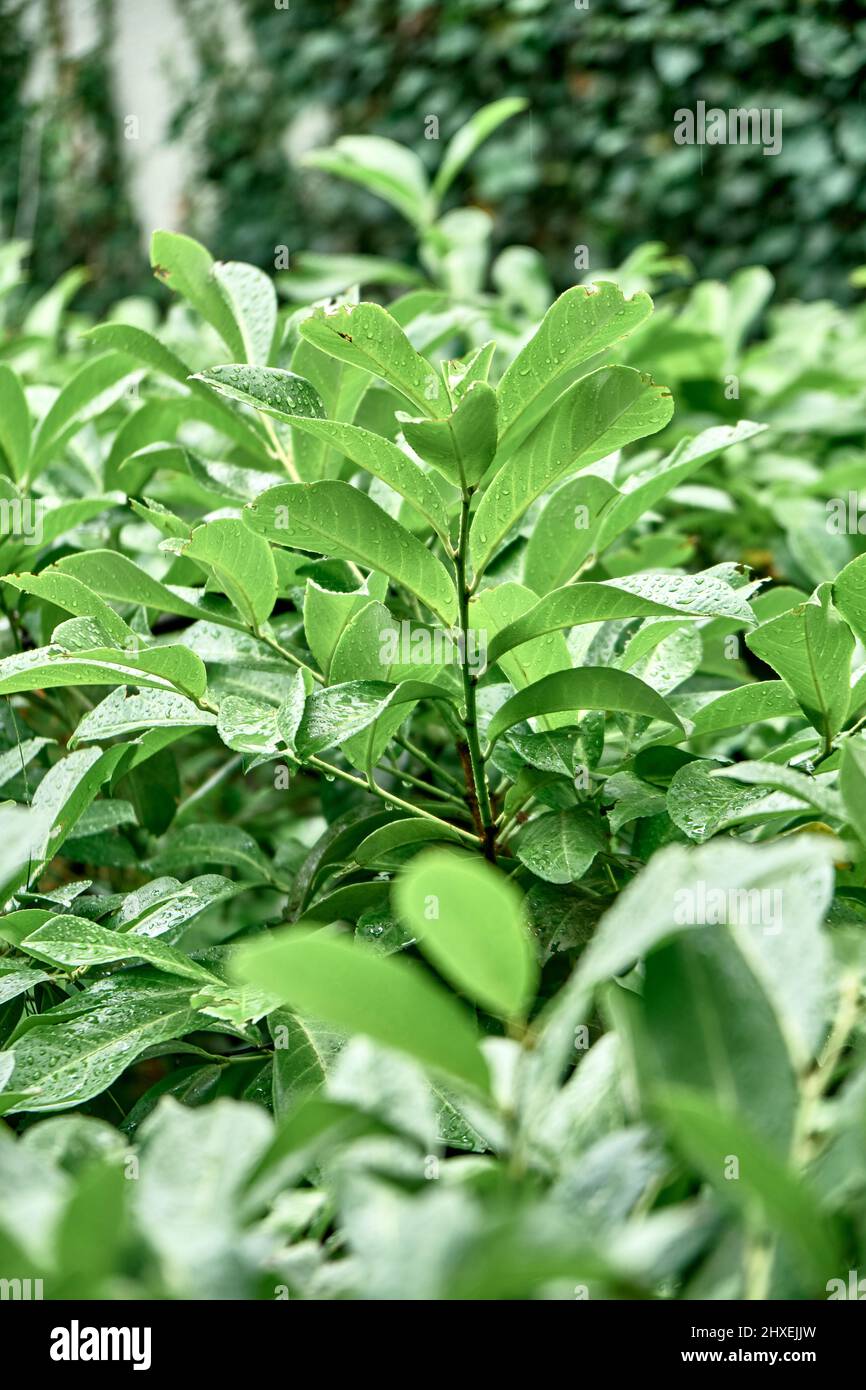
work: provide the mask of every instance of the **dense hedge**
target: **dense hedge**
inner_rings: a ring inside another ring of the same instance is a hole
[[[416,0],[327,0],[281,9],[270,0],[236,0],[258,56],[239,55],[226,38],[226,12],[196,0],[181,7],[204,76],[177,97],[173,132],[197,148],[198,181],[189,191],[189,230],[220,246],[224,254],[273,268],[274,245],[406,254],[406,230],[370,196],[334,185],[325,174],[299,181],[287,148],[286,132],[302,111],[332,124],[326,138],[351,131],[384,134],[411,145],[433,164],[442,146],[424,139],[425,117],[437,115],[443,141],[483,102],[516,92],[530,98],[532,115],[505,129],[473,165],[470,195],[496,213],[501,242],[524,241],[543,250],[559,287],[572,282],[574,246],[587,244],[593,270],[616,262],[646,238],[659,239],[692,258],[700,274],[724,277],[742,264],[766,263],[791,295],[845,297],[850,270],[864,261],[866,115],[858,99],[858,76],[866,59],[866,20],[856,0],[710,0],[701,7],[669,0],[590,0],[584,11],[568,0],[471,0],[427,6]],[[45,279],[82,258],[82,230],[88,230],[88,259],[114,279],[114,294],[129,276],[128,212],[110,182],[118,161],[103,157],[97,176],[82,183],[63,153],[63,122],[49,122],[47,179],[63,177],[67,196],[43,203],[38,236]],[[673,143],[673,112],[700,99],[722,107],[757,104],[784,109],[784,146],[777,158],[765,158],[757,147],[682,148]],[[96,109],[93,136],[105,140],[101,56],[94,54],[63,77],[79,104]],[[7,98],[0,109],[0,149],[9,150],[0,195],[7,223],[14,200],[21,124],[19,105]],[[8,25],[9,59],[21,66]],[[110,25],[110,0],[102,0],[103,25]]]

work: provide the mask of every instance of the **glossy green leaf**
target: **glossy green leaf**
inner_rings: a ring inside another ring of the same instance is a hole
[[[446,545],[449,540],[449,522],[447,509],[439,491],[422,469],[391,441],[358,426],[331,420],[318,420],[295,417],[292,422],[296,430],[322,440],[372,476],[380,479],[409,502],[429,523]]]
[[[481,573],[500,544],[534,500],[569,470],[584,468],[631,441],[650,435],[662,428],[672,416],[673,403],[669,392],[638,372],[626,367],[604,367],[575,382],[555,403],[546,404],[544,416],[519,450],[501,467],[485,493],[474,516],[470,536],[471,563],[476,574]],[[503,407],[500,385],[500,412]]]
[[[214,975],[178,950],[145,936],[122,934],[74,916],[60,915],[52,918],[21,942],[21,949],[37,959],[62,966],[78,968],[131,960],[142,960],[164,972],[197,981],[214,982]]]
[[[297,416],[324,417],[324,407],[316,390],[308,381],[288,370],[249,365],[226,365],[213,367],[194,375],[193,380],[202,382],[224,397],[249,405],[269,416],[285,421],[293,421]]]
[[[263,366],[269,361],[277,329],[277,299],[272,280],[257,267],[246,263],[233,261],[216,263],[213,268],[213,276],[230,310],[237,327],[244,349],[244,360],[249,364]]]
[[[424,415],[436,418],[447,415],[451,408],[447,390],[440,375],[412,346],[406,334],[391,314],[376,304],[364,302],[356,305],[340,305],[333,308],[317,310],[301,322],[300,331],[303,338],[324,352],[381,379],[403,396]]]
[[[240,361],[244,360],[244,344],[230,306],[222,292],[214,274],[214,260],[204,246],[190,237],[163,230],[155,231],[151,241],[150,256],[154,274],[174,291],[186,299],[193,309],[215,329],[232,354]]]
[[[591,287],[574,286],[558,298],[548,310],[536,332],[507,369],[498,388],[500,407],[500,442],[499,461],[504,462],[527,435],[546,415],[557,396],[572,380],[575,369],[631,332],[650,315],[653,306],[649,296],[641,292],[627,299],[617,285],[604,282]]]
[[[452,412],[443,419],[413,418],[399,411],[398,416],[407,442],[422,459],[434,467],[450,482],[464,491],[474,489],[480,483],[494,457],[497,441],[497,398],[494,390],[483,381],[471,383]]]
[[[747,637],[748,644],[754,653],[774,668],[790,688],[808,719],[828,743],[840,729],[848,712],[850,697],[850,669],[854,646],[853,634],[832,601],[830,585],[822,585],[810,601],[759,625]]]
[[[588,667],[578,670],[556,672],[543,678],[510,698],[499,708],[488,726],[488,741],[492,745],[510,728],[524,720],[560,711],[572,711],[577,718],[578,712],[594,709],[634,714],[661,720],[675,727],[680,727],[679,720],[667,702],[636,677],[610,668]]]
[[[488,662],[498,661],[501,655],[522,643],[556,630],[587,623],[678,613],[690,616],[724,616],[749,625],[754,621],[749,605],[736,591],[722,581],[708,576],[653,574],[627,576],[617,580],[578,583],[554,591],[543,598],[522,617],[496,635],[488,647]]]
[[[278,589],[276,568],[270,546],[239,519],[223,517],[208,522],[194,529],[190,538],[181,549],[186,557],[203,565],[234,605],[246,625],[257,631],[270,615],[277,597]]]
[[[343,482],[321,482],[271,489],[244,509],[244,519],[255,532],[275,544],[316,552],[349,561],[385,573],[420,599],[449,626],[456,619],[457,603],[453,582],[441,561],[362,492]]]
[[[598,853],[607,846],[602,822],[590,812],[581,808],[567,810],[548,812],[531,821],[522,832],[516,852],[519,859],[535,875],[551,883],[565,883],[576,882],[584,876]]]

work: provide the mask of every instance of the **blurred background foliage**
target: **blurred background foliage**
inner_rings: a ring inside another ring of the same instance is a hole
[[[273,267],[276,247],[410,256],[412,234],[390,210],[368,194],[296,163],[303,150],[349,133],[378,133],[411,145],[431,167],[450,136],[479,105],[505,95],[526,95],[531,111],[508,125],[479,153],[452,200],[472,202],[493,214],[497,246],[520,241],[540,249],[557,289],[575,281],[575,247],[588,246],[590,271],[619,263],[636,245],[651,238],[692,259],[698,275],[725,278],[741,265],[763,263],[773,271],[783,296],[848,298],[850,272],[866,259],[866,113],[859,90],[866,58],[866,13],[860,0],[710,0],[699,6],[674,0],[567,0],[318,0],[281,7],[272,0],[188,0],[174,7],[193,61],[189,74],[167,84],[166,139],[183,149],[189,168],[175,226],[207,241],[218,255]],[[45,0],[40,23],[27,23],[32,4],[0,0],[0,215],[3,233],[33,238],[32,278],[38,289],[68,267],[83,263],[90,273],[90,308],[132,291],[157,292],[142,275],[139,249],[148,210],[133,206],[127,187],[135,146],[125,140],[112,67],[118,17],[130,0],[90,0],[90,46],[70,57],[68,35],[76,0]],[[717,106],[769,106],[783,109],[783,150],[771,158],[755,146],[679,147],[673,141],[673,112],[700,99]],[[424,137],[432,115],[439,119],[439,143]],[[50,74],[34,94],[33,71],[43,64]],[[153,44],[160,47],[160,24],[153,20]]]

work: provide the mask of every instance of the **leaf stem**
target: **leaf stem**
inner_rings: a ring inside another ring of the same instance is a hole
[[[470,803],[475,818],[485,857],[492,862],[496,862],[496,830],[491,807],[489,790],[478,735],[476,691],[476,678],[469,668],[468,658],[469,603],[471,592],[467,579],[467,557],[472,489],[464,489],[460,516],[457,549],[454,557],[458,598],[459,625],[461,634],[460,663],[465,708],[463,722],[466,738],[466,757],[462,756]]]
[[[410,802],[380,787],[373,780],[369,782],[315,756],[309,756],[302,761],[295,756],[292,760],[300,766],[308,765],[323,773],[327,777],[338,778],[366,792],[371,792],[389,804],[408,811],[413,815],[428,819],[446,828],[477,848],[479,840],[477,836]]]
[[[416,745],[408,737],[397,735],[394,741],[448,785],[463,798],[465,790],[464,785],[449,771],[441,766],[423,750]]]
[[[299,669],[306,671],[319,684],[325,685],[325,680],[322,675],[287,648],[283,647],[277,639],[260,630],[254,634],[272,650]]]
[[[260,417],[263,421],[277,457],[283,465],[291,480],[296,483],[300,483],[301,479],[292,460],[282,445],[272,420],[260,411]]]

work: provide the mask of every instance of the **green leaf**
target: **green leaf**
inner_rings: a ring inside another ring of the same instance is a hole
[[[594,709],[627,713],[658,719],[679,728],[680,722],[668,703],[636,677],[611,668],[588,667],[578,670],[556,672],[539,680],[510,698],[499,708],[488,726],[488,740],[491,747],[509,728],[524,720],[560,711],[577,712]]]
[[[447,509],[440,492],[423,471],[400,448],[382,436],[357,426],[336,421],[307,419],[293,417],[292,422],[295,428],[323,441],[374,477],[379,478],[403,497],[426,519],[443,542],[449,545],[449,521]]]
[[[511,1018],[522,1016],[528,1007],[537,978],[537,968],[520,896],[504,876],[481,860],[439,850],[420,855],[396,880],[392,895],[399,917],[417,938],[421,950],[452,984],[492,1013]]]
[[[470,535],[470,555],[475,574],[480,575],[502,542],[533,501],[543,493],[567,471],[587,467],[618,448],[661,429],[671,417],[674,406],[669,392],[653,383],[650,378],[627,367],[604,367],[575,382],[556,402],[545,406],[545,416],[526,440],[524,446],[501,467],[485,493],[473,519]],[[500,413],[503,408],[500,384]]]
[[[33,443],[32,455],[28,471],[31,477],[50,461],[51,455],[62,450],[67,440],[91,419],[101,414],[120,399],[129,385],[138,380],[141,374],[124,354],[109,353],[87,361],[70,377],[39,424]]]
[[[429,222],[432,212],[432,202],[425,168],[416,154],[404,146],[382,136],[342,136],[331,147],[309,151],[303,157],[303,163],[359,184],[389,203],[407,220],[421,229]]]
[[[866,641],[866,554],[858,556],[843,568],[832,585],[832,597],[836,606],[861,641]]]
[[[280,420],[294,422],[297,417],[323,418],[324,407],[317,391],[307,380],[288,370],[259,366],[230,364],[212,367],[194,375],[191,380],[204,383],[220,395],[253,407],[265,414]]]
[[[498,460],[502,464],[533,428],[544,418],[558,395],[573,378],[575,369],[631,332],[652,313],[652,301],[643,291],[627,299],[617,285],[604,282],[592,287],[574,286],[559,297],[547,311],[537,331],[508,367],[498,387],[500,414],[500,442]]]
[[[842,798],[828,782],[834,780],[832,774],[807,775],[792,768],[769,762],[745,760],[728,767],[719,768],[711,774],[713,778],[756,786],[764,786],[789,793],[814,808],[827,818],[845,819]]]
[[[465,491],[477,487],[492,462],[496,450],[497,434],[497,395],[483,380],[470,384],[454,410],[443,419],[412,418],[401,412],[396,413],[407,442],[421,458],[439,471],[449,482]]]
[[[853,827],[862,843],[866,846],[866,746],[861,739],[849,739],[843,743],[839,775],[839,789],[844,803],[847,819]]]
[[[219,874],[202,874],[181,884],[176,879],[166,878],[155,880],[126,895],[121,906],[111,920],[111,927],[117,930],[152,937],[165,937],[174,943],[182,937],[189,922],[210,908],[231,898],[248,885],[235,883]],[[203,857],[200,853],[193,866],[199,867]]]
[[[342,939],[297,929],[269,934],[269,939],[242,948],[233,966],[238,978],[278,993],[295,1012],[319,1019],[349,1033],[362,1033],[385,1045],[407,1053],[434,1070],[444,1072],[484,1092],[489,1088],[489,1075],[471,1023],[462,1008],[415,965],[401,957],[379,957]]]
[[[180,984],[169,977],[137,973],[107,978],[32,1020],[26,1030],[8,1046],[14,1058],[14,1070],[4,1090],[19,1091],[34,1089],[35,1093],[11,1107],[10,1114],[23,1110],[36,1113],[68,1109],[85,1103],[106,1089],[146,1049],[206,1026],[189,1004],[191,984]]]
[[[125,622],[82,580],[53,568],[47,568],[37,575],[28,573],[4,576],[3,582],[20,591],[77,616],[94,618],[120,648],[135,645],[135,635]]]
[[[666,799],[667,810],[673,822],[691,839],[704,842],[720,831],[742,824],[761,824],[777,814],[788,818],[803,814],[802,802],[786,793],[766,792],[759,786],[740,786],[714,774],[722,770],[719,765],[707,759],[696,759],[685,764],[674,773],[669,786]]]
[[[633,1041],[639,1075],[650,1096],[664,1086],[688,1086],[742,1117],[780,1156],[790,1150],[798,1101],[797,1085],[791,1058],[770,999],[726,930],[703,926],[654,950],[645,962],[638,1031]]]
[[[274,1113],[278,1120],[291,1113],[302,1099],[323,1085],[344,1040],[342,1034],[283,1009],[276,1009],[268,1017],[268,1027],[274,1042],[274,1061],[273,1084]]]
[[[383,599],[387,591],[387,577],[370,574],[361,587],[346,593],[333,591],[318,584],[312,578],[307,581],[304,598],[304,630],[307,642],[324,675],[328,678],[333,657],[342,635],[357,613],[373,599]]]
[[[664,496],[725,449],[747,441],[765,430],[766,426],[742,419],[736,426],[713,426],[695,437],[682,440],[669,455],[630,474],[623,482],[620,494],[605,511],[595,542],[594,550],[600,554],[616,537],[635,523]]]
[[[109,749],[93,748],[69,753],[50,768],[34,793],[31,806],[35,819],[45,818],[47,827],[45,835],[33,844],[33,878],[59,852],[63,844],[102,786],[114,773],[124,753],[121,746]]]
[[[164,845],[147,861],[150,872],[164,874],[198,868],[207,865],[236,869],[242,878],[265,882],[271,881],[274,876],[272,865],[252,835],[240,826],[228,824],[207,823],[186,825],[173,830]],[[218,876],[203,876],[199,888],[221,894],[233,885]],[[194,884],[193,880],[184,885],[184,890]]]
[[[362,302],[356,305],[339,305],[331,309],[319,309],[301,321],[300,330],[302,337],[324,352],[385,381],[427,417],[444,417],[450,413],[451,405],[446,386],[436,370],[414,349],[402,328],[386,310],[373,303]]]
[[[23,994],[28,992],[52,977],[44,972],[26,967],[0,970],[0,1007]]]
[[[725,616],[747,624],[755,623],[750,607],[737,591],[721,580],[708,576],[674,575],[652,573],[626,576],[615,580],[573,584],[549,593],[517,621],[496,634],[488,649],[488,662],[492,664],[514,647],[550,632],[582,624],[674,613],[692,616]]]
[[[355,862],[364,867],[387,868],[396,867],[423,845],[433,842],[451,841],[459,844],[460,837],[452,828],[429,820],[407,817],[375,830],[365,837],[354,851]]]
[[[213,983],[217,977],[178,950],[145,936],[122,934],[76,916],[60,915],[52,918],[20,943],[20,949],[40,960],[75,968],[132,960],[142,960],[171,975]]]
[[[602,521],[608,510],[621,495],[617,489],[603,478],[590,474],[579,476],[558,488],[549,499],[533,527],[524,555],[524,581],[539,596],[568,583],[575,577],[592,549]]]
[[[585,989],[626,971],[666,940],[709,924],[726,924],[744,958],[774,1005],[793,1057],[801,1060],[812,1055],[822,1036],[828,1002],[829,952],[822,928],[833,890],[833,843],[820,836],[799,835],[768,845],[753,846],[737,840],[721,840],[694,849],[672,844],[657,852],[641,874],[629,884],[603,918],[579,965],[579,978]]]
[[[244,349],[244,360],[249,364],[263,366],[269,361],[277,330],[277,299],[272,280],[255,266],[241,262],[219,262],[214,265],[212,273],[235,321]]]
[[[772,718],[789,717],[799,714],[799,706],[785,682],[777,680],[755,683],[717,694],[702,702],[697,711],[690,714],[692,736],[715,733],[731,729],[737,729]]]
[[[498,640],[500,632],[514,627],[534,605],[534,595],[521,585],[506,582],[484,589],[472,598],[469,608],[470,633],[477,633],[476,650],[479,664]],[[554,672],[570,669],[571,661],[565,638],[558,633],[554,636],[523,643],[518,650],[501,654],[500,666],[503,673],[517,691]],[[553,728],[572,722],[569,715],[565,713],[544,718],[540,727]],[[472,648],[466,643],[467,656]]]
[[[599,852],[606,847],[606,838],[602,822],[590,812],[582,808],[546,813],[529,822],[522,832],[516,853],[519,860],[537,876],[549,882],[561,884],[575,882],[582,878]]]
[[[196,655],[183,646],[152,648],[133,653],[102,649],[66,653],[54,647],[36,649],[0,660],[0,694],[78,685],[126,685],[150,687],[165,691],[176,690],[197,699],[204,694],[207,682],[205,667]]]
[[[69,743],[70,748],[83,743],[104,741],[113,738],[124,738],[143,731],[165,729],[179,731],[217,725],[217,717],[214,713],[199,709],[189,698],[168,690],[148,689],[131,694],[119,686],[81,719]]]
[[[0,449],[5,456],[12,478],[20,479],[25,476],[30,450],[31,428],[30,412],[22,385],[12,368],[0,362]]]
[[[423,544],[392,519],[365,494],[343,482],[323,481],[310,484],[289,485],[269,490],[244,508],[244,518],[253,530],[275,544],[302,549],[354,562],[384,573],[416,595],[449,626],[456,620],[457,598],[454,585],[444,566]]]
[[[8,804],[0,805],[0,904],[6,905],[9,895],[30,879],[32,869],[38,867],[40,860],[40,852],[51,829],[51,815],[45,810],[35,813],[31,807]],[[3,926],[8,922],[7,918],[0,921]]]
[[[118,322],[97,325],[86,332],[83,337],[101,347],[107,347],[135,359],[150,368],[184,385],[188,382],[190,369],[181,358],[152,334],[133,325]]]
[[[410,680],[393,686],[383,681],[368,681],[358,680],[334,685],[314,691],[308,698],[296,733],[295,744],[299,757],[304,758],[341,744],[379,718],[387,710],[406,703],[414,703],[421,699],[448,699],[447,692],[429,683]]]
[[[843,1268],[834,1227],[808,1187],[773,1155],[742,1121],[739,1116],[684,1088],[670,1088],[657,1097],[656,1103],[679,1149],[712,1185],[723,1200],[733,1204],[752,1226],[758,1220],[767,1233],[783,1236],[795,1249],[799,1261],[814,1285],[815,1296],[825,1297],[827,1277]],[[727,1157],[733,1153],[739,1158],[739,1181],[728,1181],[726,1175]]]
[[[116,602],[138,605],[160,612],[201,619],[235,628],[243,628],[243,622],[223,600],[215,600],[200,590],[165,584],[156,579],[122,553],[110,550],[93,550],[65,556],[56,567],[64,574],[70,574],[100,596]]]
[[[257,631],[270,615],[278,594],[277,572],[271,549],[266,540],[252,532],[240,518],[221,517],[194,529],[190,538],[182,547],[182,554],[202,565],[213,574],[216,581],[236,608],[246,625]]]
[[[12,748],[0,755],[0,787],[22,773],[30,763],[41,751],[45,747],[53,743],[52,739],[41,737],[21,740]]]
[[[854,646],[854,636],[832,601],[830,584],[824,584],[817,589],[812,599],[760,625],[746,637],[749,647],[778,673],[791,689],[806,716],[828,744],[840,729],[847,715],[850,699],[850,669]]]
[[[198,242],[187,236],[163,230],[154,231],[151,242],[151,263],[155,275],[183,298],[216,330],[231,353],[239,360],[244,360],[244,344],[232,311],[214,275],[214,262],[209,252]]]
[[[454,135],[447,146],[433,183],[433,191],[437,199],[441,199],[457,175],[475,152],[503,122],[527,108],[529,102],[524,98],[503,98],[479,109]]]

